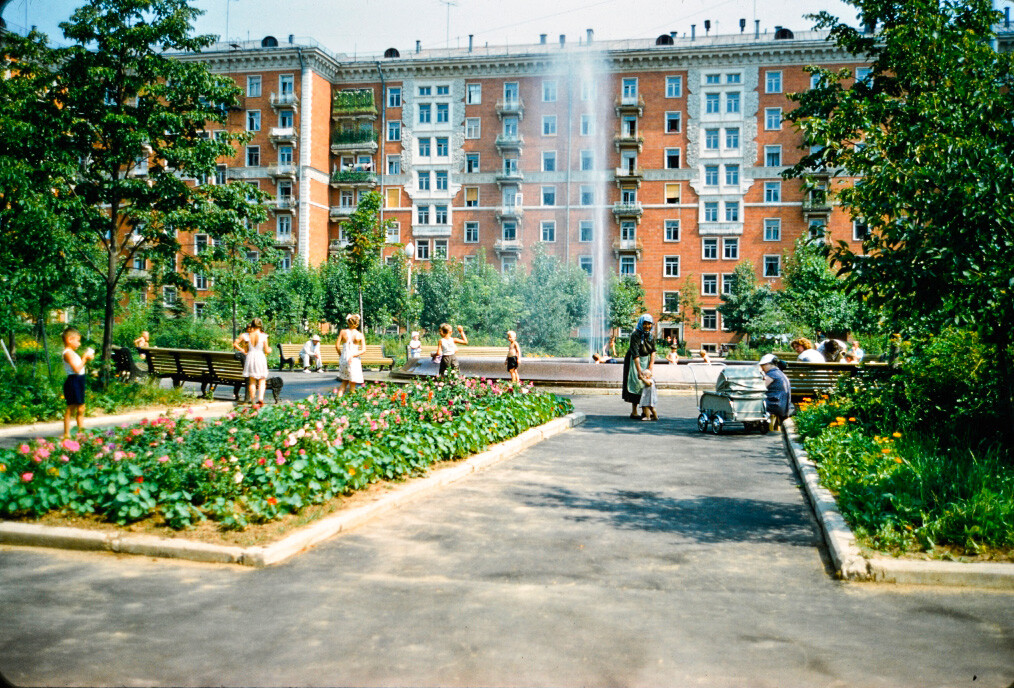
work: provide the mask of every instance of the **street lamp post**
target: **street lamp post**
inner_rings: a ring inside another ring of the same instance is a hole
[[[411,330],[410,323],[410,319],[411,305],[410,301],[412,296],[412,262],[414,255],[415,247],[412,242],[408,242],[404,247],[405,257],[406,255],[407,277],[406,323],[406,333],[409,334]]]

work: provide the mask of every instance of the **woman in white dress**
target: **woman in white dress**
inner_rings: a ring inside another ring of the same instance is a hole
[[[358,384],[364,384],[364,378],[362,368],[361,357],[365,352],[365,338],[358,330],[360,323],[360,318],[358,314],[348,314],[347,319],[347,328],[340,331],[336,344],[336,348],[339,354],[338,378],[341,382],[337,393],[340,398],[346,391],[353,392]]]
[[[272,352],[268,342],[268,336],[263,330],[261,318],[255,318],[251,321],[248,331],[246,358],[244,364],[243,374],[248,380],[248,402],[262,408],[268,374],[267,355]]]

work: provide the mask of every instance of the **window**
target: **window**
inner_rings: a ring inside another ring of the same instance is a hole
[[[740,73],[731,73],[726,75],[726,84],[740,84],[742,80]]]
[[[622,242],[634,242],[636,239],[636,223],[632,221],[625,221],[621,223],[621,228],[620,237]]]
[[[400,224],[397,222],[392,222],[387,228],[385,238],[386,243],[400,243]]]
[[[580,205],[585,206],[590,206],[595,204],[595,198],[594,189],[592,186],[582,185],[579,191],[580,194],[579,199]]]
[[[438,103],[436,106],[436,122],[441,123],[445,123],[449,122],[449,103]]]
[[[293,185],[291,181],[279,181],[277,187],[277,195],[279,199],[286,199],[291,201],[292,195],[292,189]]]
[[[419,157],[431,157],[431,139],[427,137],[428,138],[419,138],[418,143]]]
[[[176,305],[177,299],[176,288],[172,286],[163,286],[162,293],[163,291],[163,305],[166,307],[170,307]]]
[[[557,117],[554,115],[545,115],[542,119],[542,134],[545,136],[555,136],[557,133]]]
[[[432,108],[431,104],[421,104],[418,106],[419,110],[419,123],[430,123],[432,118]]]
[[[420,171],[417,174],[418,183],[417,181],[417,188],[420,190],[431,190],[431,175],[430,171]]]
[[[702,259],[707,260],[718,260],[718,238],[704,238],[702,241]]]
[[[631,104],[637,102],[638,92],[638,81],[636,77],[628,77],[622,79],[622,99],[623,103]]]
[[[782,93],[782,71],[767,71],[765,74],[765,93]]]
[[[726,140],[725,147],[728,149],[739,149],[739,128],[728,128],[725,130],[726,136]]]
[[[712,186],[717,186],[719,177],[719,165],[706,165],[704,168],[705,185]]]
[[[387,127],[387,140],[394,142],[401,140],[401,120],[393,120],[388,122]]]
[[[725,167],[725,184],[730,186],[739,185],[739,172],[740,168],[738,164],[727,164]]]
[[[503,86],[503,99],[506,104],[516,105],[519,101],[519,90],[517,82],[505,82]]]
[[[589,242],[593,241],[594,232],[593,227],[593,222],[590,220],[581,220],[579,223],[579,242]]]
[[[580,136],[590,136],[594,133],[593,119],[591,114],[582,114],[580,121]]]
[[[260,167],[260,150],[259,146],[246,146],[246,167]]]
[[[281,96],[291,96],[294,92],[294,76],[290,74],[288,75],[279,75],[279,91]]]
[[[769,146],[765,146],[765,166],[770,167],[777,167],[781,166],[781,145],[771,145]]]
[[[680,273],[680,256],[664,256],[663,264],[664,270],[664,277],[673,278],[678,278]]]
[[[511,221],[509,222],[503,222],[502,227],[502,239],[505,241],[515,241],[517,238],[517,227],[515,222]]]
[[[542,206],[554,206],[556,198],[556,191],[554,186],[544,186],[542,189]]]
[[[871,81],[872,69],[870,68],[857,68],[855,72],[856,81],[861,82],[868,83]]]
[[[479,243],[479,223],[476,221],[468,221],[464,223],[464,243]]]
[[[262,93],[262,80],[261,76],[257,75],[255,76],[247,76],[247,97],[261,97]]]
[[[466,153],[466,173],[475,173],[479,172],[480,166],[479,168],[480,154],[478,153]]]
[[[194,234],[194,254],[199,255],[207,249],[209,244],[209,238],[207,234]]]
[[[853,241],[864,241],[870,237],[869,227],[864,220],[854,220],[852,224],[853,228]]]
[[[293,147],[288,145],[283,145],[278,147],[278,163],[281,165],[292,165],[293,161]]]
[[[293,128],[294,124],[294,116],[292,110],[283,110],[279,112],[279,128]]]
[[[227,165],[216,165],[215,178],[215,185],[223,185],[227,183]]]
[[[810,89],[815,89],[821,86],[822,79],[821,75],[817,74],[812,74],[810,78]]]
[[[585,102],[594,100],[596,96],[596,90],[594,81],[587,79],[582,79],[580,86],[580,99]]]
[[[417,240],[416,245],[416,260],[429,260],[430,256],[430,243],[428,239],[424,239],[422,240]]]
[[[739,222],[739,202],[735,201],[727,201],[725,204],[725,222]]]
[[[387,188],[385,191],[385,207],[390,208],[396,208],[400,207],[400,188]]]
[[[448,205],[435,205],[435,223],[439,225],[443,225],[448,223]]]
[[[195,289],[200,290],[208,290],[208,278],[202,273],[195,273],[193,276]]]
[[[557,99],[557,82],[552,80],[546,80],[542,82],[542,102],[555,102]]]
[[[477,139],[481,137],[481,118],[467,118],[465,124],[465,139]]]
[[[624,255],[619,258],[619,274],[624,275],[632,275],[636,274],[636,262],[634,256]]]
[[[401,89],[400,87],[389,87],[387,90],[387,107],[393,108],[402,106]]]
[[[738,260],[739,256],[739,242],[738,238],[732,237],[723,238],[723,260]]]
[[[665,117],[665,133],[680,133],[681,129],[681,112],[666,112]]]
[[[247,131],[253,132],[257,132],[261,130],[261,112],[258,110],[247,110]]]
[[[781,182],[777,181],[764,183],[764,203],[781,203]]]
[[[478,83],[471,83],[466,85],[466,104],[481,104],[482,99],[481,95],[482,91],[482,86]]]
[[[781,271],[781,255],[764,255],[764,261],[763,276],[766,278],[775,278],[780,277]]]
[[[436,190],[440,190],[444,191],[448,190],[448,171],[435,171],[435,186]]]
[[[387,158],[387,175],[397,175],[401,173],[401,155],[389,155]]]
[[[702,296],[716,296],[718,293],[718,274],[702,274],[702,283],[701,292]]]
[[[436,140],[436,155],[439,157],[448,157],[449,153],[449,149],[448,138],[444,137],[437,137]]]
[[[669,242],[676,242],[680,241],[680,221],[677,219],[668,219],[664,221],[664,241]]]
[[[707,74],[705,78],[705,84],[719,84],[721,81],[721,74]]]
[[[736,114],[740,113],[740,92],[731,92],[726,94],[726,113],[731,114]]]
[[[735,273],[723,273],[721,279],[721,293],[727,296],[732,294],[735,283]]]
[[[291,238],[292,232],[292,218],[288,215],[279,215],[276,220],[276,236],[281,239],[286,239]]]
[[[514,175],[518,174],[518,158],[514,157],[510,157],[508,158],[504,158],[503,163],[503,167],[504,173],[510,175]]]
[[[585,271],[590,275],[593,271],[593,260],[591,256],[580,256],[578,260],[579,267]]]
[[[541,240],[544,242],[555,242],[555,221],[542,221],[540,225],[541,231]]]
[[[720,94],[716,93],[705,94],[705,102],[706,108],[705,110],[707,114],[716,114],[720,113]]]
[[[765,130],[781,130],[782,114],[782,109],[778,107],[776,108],[765,108]]]
[[[776,242],[781,240],[781,220],[778,218],[766,218],[764,221],[764,241],[774,241]]]
[[[667,183],[665,186],[665,204],[679,204],[681,195],[680,190],[680,184],[676,183]]]
[[[514,139],[518,138],[518,117],[508,116],[510,117],[504,117],[503,126],[503,134],[505,139]]]
[[[701,312],[701,329],[706,330],[718,330],[718,313],[716,309],[703,309]]]
[[[719,129],[707,129],[705,132],[705,149],[710,150],[719,150]]]
[[[718,222],[718,217],[719,203],[716,201],[708,201],[704,203],[704,222]]]
[[[637,205],[636,188],[623,188],[621,191],[621,205]]]
[[[465,187],[465,207],[478,207],[479,203],[479,187]]]
[[[583,171],[589,171],[594,169],[594,155],[592,150],[580,150],[580,169]]]
[[[432,95],[432,86],[420,86],[418,90],[419,96],[428,96]]]
[[[146,270],[146,259],[143,255],[135,254],[132,260],[132,268],[135,270],[139,270],[141,271]]]
[[[678,313],[680,309],[680,292],[676,291],[667,291],[663,293],[662,304],[662,311],[665,313]]]
[[[543,151],[542,156],[542,170],[548,172],[556,171],[556,151]]]
[[[666,76],[666,98],[677,98],[682,96],[682,76]]]
[[[436,88],[436,95],[440,96],[441,95],[449,95],[449,85],[438,85]]]
[[[681,150],[678,148],[667,148],[665,151],[665,165],[666,169],[676,169],[680,167]]]
[[[429,213],[430,209],[429,206],[417,206],[417,224],[424,225],[429,225]]]
[[[292,263],[291,254],[286,252],[281,254],[276,265],[277,265],[277,269],[284,272],[290,270]]]

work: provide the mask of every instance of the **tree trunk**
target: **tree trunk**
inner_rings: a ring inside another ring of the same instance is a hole
[[[365,332],[365,321],[363,311],[363,298],[362,287],[360,287],[358,292],[359,302],[359,309],[360,325],[361,331]]]
[[[38,324],[39,324],[41,340],[42,340],[48,375],[51,380],[53,375],[52,365],[49,354],[47,333],[46,331],[45,312],[40,312]]]
[[[1004,445],[1008,452],[1007,457],[1008,461],[1014,461],[1014,417],[1014,367],[1011,360],[1011,352],[1012,340],[1009,329],[1002,329],[995,342],[998,361],[1000,402],[1001,431]]]
[[[114,321],[115,299],[115,283],[107,280],[104,309],[104,327],[102,347],[102,361],[100,367],[100,379],[104,385],[108,380],[110,368],[112,339]],[[114,265],[112,261],[113,257],[111,255],[110,266],[110,274],[114,274]]]

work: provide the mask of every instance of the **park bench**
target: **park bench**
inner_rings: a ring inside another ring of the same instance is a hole
[[[365,353],[360,357],[363,368],[370,368],[391,369],[394,363],[394,359],[384,354],[382,345],[373,345],[367,344]],[[301,365],[299,358],[299,353],[303,345],[286,343],[278,345],[280,358],[279,365],[280,371],[290,358],[293,365]],[[322,365],[326,368],[338,366],[340,356],[334,344],[326,344],[322,343],[320,349]]]
[[[213,351],[159,348],[138,349],[146,357],[149,379],[154,380],[170,378],[175,388],[186,382],[200,383],[202,396],[210,389],[213,393],[218,384],[233,385],[234,398],[239,399],[240,388],[246,389],[247,378],[243,374],[244,357],[227,351]],[[271,390],[276,404],[283,385],[281,377],[271,377],[266,380],[266,387]]]
[[[134,360],[130,349],[125,347],[113,346],[111,352],[111,357],[115,372],[116,378],[124,382],[135,381],[147,376],[147,372],[138,366]]]
[[[506,358],[507,346],[505,343],[503,346],[481,346],[457,345],[457,356],[462,357],[470,357],[493,358],[499,357]],[[432,356],[438,350],[438,345],[428,345],[424,344],[422,347],[422,357]]]
[[[892,375],[896,370],[880,362],[870,362],[861,364],[849,363],[817,363],[786,360],[786,368],[784,372],[790,383],[792,400],[796,401],[806,398],[812,398],[835,387],[842,376],[861,376],[865,378],[877,378]]]

